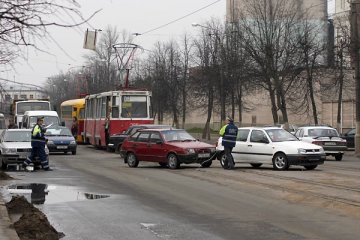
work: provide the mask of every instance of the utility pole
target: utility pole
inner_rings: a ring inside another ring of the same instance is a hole
[[[355,87],[356,103],[356,124],[355,147],[355,154],[360,157],[360,70],[359,47],[360,45],[359,40],[360,28],[359,30],[360,24],[360,0],[351,0],[351,13],[350,17],[351,31],[351,45],[352,47],[351,52],[352,64],[355,70],[355,81],[356,89]]]

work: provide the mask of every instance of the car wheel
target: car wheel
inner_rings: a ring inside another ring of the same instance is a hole
[[[255,168],[260,168],[258,167],[262,166],[262,163],[251,163],[250,165]]]
[[[167,163],[165,162],[159,162],[159,165],[162,167],[167,167]]]
[[[1,164],[2,162],[1,167],[2,170],[6,170],[7,169],[7,165],[2,159]]]
[[[121,144],[119,144],[116,149],[119,154],[121,150]]]
[[[319,165],[308,165],[310,166],[305,166],[304,165],[305,169],[310,170],[316,169],[315,168]]]
[[[274,156],[273,161],[273,168],[276,170],[287,170],[289,167],[288,159],[284,153],[278,153]]]
[[[180,164],[176,155],[172,153],[170,153],[167,158],[168,160],[168,165],[170,169],[178,169],[180,166]]]
[[[134,168],[138,166],[139,162],[136,157],[135,154],[131,153],[128,153],[127,156],[127,160],[128,166]]]
[[[76,150],[74,151],[72,151],[72,155],[76,155]]]
[[[212,164],[212,160],[208,161],[210,160],[206,161],[205,161],[201,163],[201,167],[206,168],[210,167]]]
[[[336,155],[335,156],[335,160],[337,161],[341,161],[343,157],[343,154],[338,154]]]
[[[227,168],[227,164],[226,159],[224,152],[221,152],[219,155],[219,157],[220,163],[223,168]]]

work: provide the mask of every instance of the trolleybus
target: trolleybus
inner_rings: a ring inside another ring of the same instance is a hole
[[[77,135],[76,140],[79,144],[84,142],[84,129],[85,107],[85,101],[84,97],[79,99],[73,99],[62,102],[60,106],[61,114],[61,120],[65,125],[67,128],[71,129],[73,121],[73,118],[75,117],[77,118],[78,126],[78,131]]]
[[[113,134],[120,133],[126,130],[130,125],[139,124],[153,124],[154,120],[152,116],[151,103],[151,92],[144,90],[133,90],[125,89],[127,90],[111,91],[85,96],[85,136],[86,142],[98,147],[106,147],[108,141],[107,137]],[[105,126],[109,126],[107,130]]]

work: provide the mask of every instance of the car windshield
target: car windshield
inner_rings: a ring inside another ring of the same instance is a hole
[[[46,126],[52,125],[56,126],[59,125],[59,121],[58,117],[54,116],[44,116],[44,120],[43,125]],[[35,123],[36,125],[37,119],[38,117],[36,116],[32,117],[30,117],[30,127],[34,127]]]
[[[195,141],[197,140],[184,130],[169,130],[167,131],[163,131],[163,136],[166,142],[177,141]]]
[[[277,129],[270,129],[266,130],[266,132],[269,136],[272,142],[276,142],[293,141],[298,141],[298,140],[294,135],[283,129],[279,129],[281,128]]]
[[[7,131],[4,136],[4,142],[30,142],[31,140],[31,131]]]
[[[313,137],[337,137],[339,136],[337,131],[334,129],[322,128],[324,129],[319,128],[315,128],[313,129],[309,129],[308,132],[308,136]]]
[[[45,135],[48,136],[72,136],[72,135],[69,129],[65,128],[57,129],[59,128],[49,128],[48,130],[47,128]]]

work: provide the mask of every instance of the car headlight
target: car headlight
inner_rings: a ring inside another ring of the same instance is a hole
[[[306,150],[302,148],[299,148],[298,150],[298,154],[306,154]]]
[[[211,148],[209,149],[211,153],[214,153],[216,150],[216,148]]]
[[[4,150],[3,148],[3,153],[6,154],[16,154],[17,153],[17,149],[15,148],[5,148]]]
[[[71,140],[70,145],[75,145],[76,143],[76,141],[72,141]]]
[[[55,143],[51,140],[49,140],[48,139],[47,144],[52,145]]]
[[[190,154],[194,154],[195,152],[195,150],[193,149],[187,149],[187,153]]]
[[[322,146],[319,150],[319,152],[322,154],[326,152],[324,150]]]

